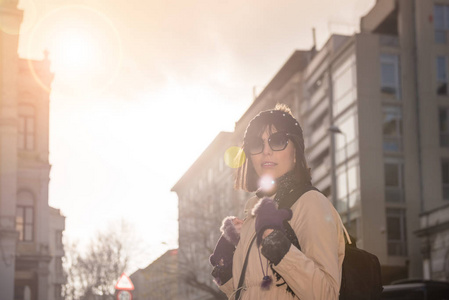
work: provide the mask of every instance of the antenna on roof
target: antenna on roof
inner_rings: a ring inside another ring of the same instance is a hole
[[[315,27],[312,27],[312,31],[313,45],[312,49],[315,50],[316,48],[316,32]]]

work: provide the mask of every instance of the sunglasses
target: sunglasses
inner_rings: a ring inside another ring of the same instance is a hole
[[[270,135],[268,139],[268,144],[272,151],[280,151],[284,150],[287,146],[290,138],[295,135],[283,132],[277,132]],[[245,151],[250,154],[253,155],[259,154],[263,152],[265,145],[264,140],[259,137],[249,139],[245,146]]]

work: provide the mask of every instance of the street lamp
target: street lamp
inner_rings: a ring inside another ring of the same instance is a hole
[[[334,125],[332,125],[328,128],[328,132],[332,134],[342,134],[343,136],[345,141],[345,145],[344,149],[345,153],[345,167],[346,179],[347,199],[346,207],[347,213],[346,211],[347,219],[347,228],[350,228],[350,220],[351,222],[350,215],[350,199],[349,184],[348,163],[348,158],[347,147],[348,147],[346,134],[340,130],[340,128]]]

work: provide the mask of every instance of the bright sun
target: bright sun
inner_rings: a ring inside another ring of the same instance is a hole
[[[59,33],[59,36],[55,36],[55,44],[51,46],[54,52],[53,57],[54,63],[58,64],[62,69],[77,73],[87,73],[93,69],[99,67],[95,64],[100,60],[99,51],[99,46],[95,41],[91,34],[84,29],[75,27],[62,29]]]
[[[49,57],[55,77],[52,87],[52,92],[72,97],[76,96],[87,97],[101,92],[108,88],[115,80],[121,66],[122,48],[120,36],[111,20],[103,14],[88,7],[79,5],[71,5],[62,7],[52,11],[38,21],[31,33],[29,45],[36,45],[49,50]],[[29,53],[36,50],[32,48],[28,49]],[[34,55],[27,55],[28,58]]]

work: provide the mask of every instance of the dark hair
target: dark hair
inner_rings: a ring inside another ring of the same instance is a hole
[[[305,158],[304,149],[304,141],[302,129],[298,121],[293,117],[290,109],[284,104],[277,104],[273,110],[262,111],[249,122],[244,135],[243,144],[239,159],[243,160],[242,155],[246,155],[244,162],[237,170],[235,181],[235,188],[244,190],[248,192],[255,192],[258,188],[258,180],[259,178],[249,157],[251,155],[244,151],[249,139],[256,137],[261,137],[267,127],[272,133],[273,129],[294,135],[291,138],[295,147],[296,163],[294,169],[294,173],[299,182],[311,184],[311,175]]]

